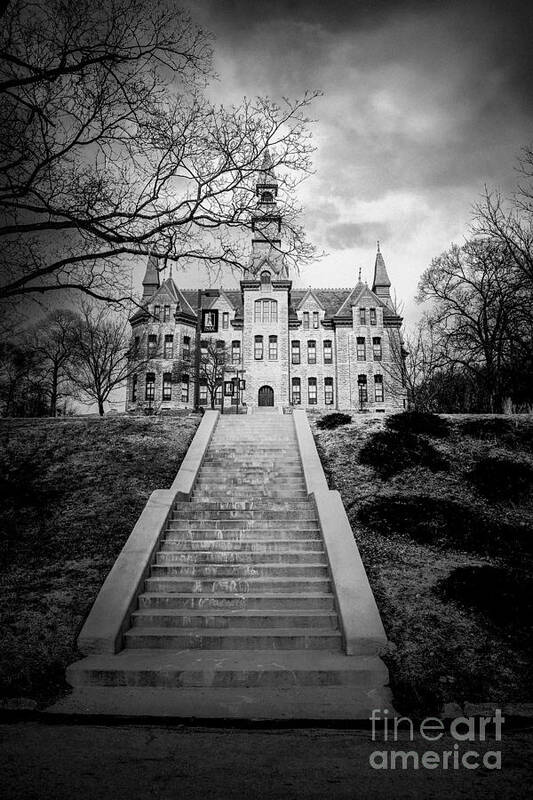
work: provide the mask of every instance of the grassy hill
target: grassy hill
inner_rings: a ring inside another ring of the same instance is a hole
[[[340,490],[391,644],[386,656],[398,709],[408,713],[439,712],[445,703],[531,703],[533,586],[533,422],[530,417],[503,418],[455,416],[422,427],[422,431],[407,422],[396,430],[385,427],[383,420],[363,416],[335,430],[319,430],[314,422],[316,440],[331,488]]]
[[[0,512],[0,560],[3,588],[0,604],[0,696],[27,696],[44,702],[65,690],[64,667],[78,657],[74,642],[80,627],[100,587],[152,491],[170,486],[200,420],[194,416],[175,418],[82,418],[30,420],[5,420],[0,422],[0,494],[3,500]]]

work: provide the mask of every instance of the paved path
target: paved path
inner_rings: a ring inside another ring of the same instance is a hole
[[[515,800],[526,798],[531,790],[533,751],[533,733],[529,731],[504,732],[502,744],[503,768],[500,772],[481,769],[474,771],[374,771],[369,767],[368,756],[375,748],[367,731],[317,730],[246,730],[218,728],[169,728],[154,726],[123,726],[51,725],[30,722],[0,725],[0,767],[2,800],[153,800],[338,800],[415,800]],[[446,738],[434,750],[453,747],[453,740]],[[410,743],[403,741],[400,749],[411,749]],[[487,742],[488,749],[494,748],[494,742]]]

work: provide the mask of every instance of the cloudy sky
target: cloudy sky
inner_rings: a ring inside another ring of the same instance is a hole
[[[532,63],[533,3],[510,0],[353,0],[349,3],[338,0],[191,0],[192,15],[216,36],[217,98],[233,102],[243,95],[299,96],[307,89],[320,89],[324,95],[314,104],[315,174],[303,187],[300,195],[306,208],[305,223],[310,239],[328,255],[302,273],[300,283],[321,286],[351,286],[361,266],[364,278],[371,282],[376,239],[380,239],[390,275],[410,319],[417,315],[413,298],[419,276],[435,256],[467,235],[470,208],[487,184],[510,192],[515,180],[515,159],[521,147],[532,140]]]

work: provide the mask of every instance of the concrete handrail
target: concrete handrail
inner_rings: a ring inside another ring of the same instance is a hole
[[[103,584],[85,622],[77,641],[78,648],[84,655],[99,654],[114,654],[122,648],[123,636],[152,563],[161,537],[165,531],[168,519],[177,500],[185,500],[189,498],[219,417],[219,411],[206,411],[170,489],[153,491],[133,530]]]
[[[296,409],[293,415],[297,439],[308,493],[314,500],[329,565],[344,642],[345,652],[349,655],[379,653],[388,642],[376,603],[339,492],[329,490],[305,411]]]

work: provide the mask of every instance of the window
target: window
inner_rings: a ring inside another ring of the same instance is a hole
[[[358,380],[359,400],[361,404],[367,402],[368,398],[367,389],[367,375],[358,375]]]
[[[164,373],[163,376],[162,394],[162,398],[165,402],[171,400],[172,396],[172,377],[171,373]]]
[[[216,343],[216,347],[219,351],[223,351],[225,348],[225,344],[224,340],[217,340]]]
[[[131,385],[131,402],[136,402],[137,398],[137,391],[138,377],[136,374],[132,376]]]
[[[366,309],[364,308],[360,308],[359,311],[359,317],[360,325],[366,325]]]
[[[154,357],[156,353],[157,345],[157,334],[148,334],[148,358]]]
[[[325,340],[323,344],[324,354],[324,364],[332,364],[332,344],[331,340]]]
[[[317,404],[317,378],[308,378],[308,399],[309,405],[313,405]]]
[[[255,360],[263,360],[263,337],[259,335],[255,336],[254,351],[254,356]]]
[[[232,343],[232,364],[239,364],[241,359],[240,341],[234,340]]]
[[[134,355],[137,356],[139,351],[140,339],[140,337],[138,335],[134,337]]]
[[[181,378],[181,403],[189,403],[189,377],[187,374],[183,374]]]
[[[303,328],[305,329],[309,329],[309,312],[303,312]]]
[[[326,377],[324,380],[324,393],[325,405],[333,405],[333,377]]]
[[[160,318],[160,307],[159,305],[155,305],[153,310],[153,314],[156,320],[159,320]]]
[[[313,340],[308,340],[308,364],[316,364],[316,342]]]
[[[169,321],[170,317],[170,305],[164,305],[163,314],[163,321]]]
[[[270,272],[266,271],[262,271],[260,276],[261,284],[262,286],[266,286],[270,285],[271,281],[271,276]]]
[[[366,360],[366,354],[365,337],[357,337],[357,360],[362,362]]]
[[[374,308],[370,308],[370,324],[371,326],[375,326],[377,324],[376,309]]]
[[[319,327],[319,315],[318,311],[314,311],[313,314],[313,327],[314,329],[318,329]]]
[[[277,301],[273,300],[256,300],[254,306],[254,322],[258,323],[259,322],[265,323],[278,322]]]
[[[269,360],[278,360],[278,345],[277,336],[269,336]]]
[[[300,364],[301,359],[300,358],[300,341],[294,339],[291,344],[291,358],[292,364]]]
[[[228,329],[229,327],[229,312],[223,312],[222,317],[222,328],[224,329]]]
[[[383,375],[374,375],[375,397],[375,402],[383,402],[384,398]]]
[[[373,361],[382,361],[382,354],[381,337],[374,337],[372,341],[373,341]]]
[[[301,382],[300,378],[294,377],[296,378],[292,378],[292,403],[295,405],[301,405]]]
[[[222,393],[223,389],[222,385],[221,385],[216,388],[215,393],[215,406],[221,406],[222,404]]]
[[[151,402],[155,399],[155,373],[146,373],[145,394],[145,400]]]
[[[183,339],[183,358],[186,360],[190,358],[190,337],[188,336],[184,336]]]
[[[201,380],[199,388],[199,405],[206,405],[208,401],[208,390],[206,382]]]
[[[164,344],[164,358],[169,359],[173,358],[173,335],[169,334],[165,335]]]
[[[201,356],[205,356],[207,355],[208,345],[208,341],[204,339],[205,340],[201,340],[200,345],[200,350]]]

